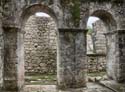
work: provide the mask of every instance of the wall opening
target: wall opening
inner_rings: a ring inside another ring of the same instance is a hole
[[[90,16],[87,23],[87,27],[88,31],[87,34],[87,54],[88,70],[88,74],[90,81],[91,79],[91,77],[95,77],[95,78],[99,77],[101,78],[105,76],[106,74],[106,49],[107,51],[106,44],[106,39],[104,33],[108,32],[107,31],[106,27],[104,23],[99,17],[91,16]]]
[[[24,54],[25,68],[25,84],[28,85],[45,85],[56,84],[56,56],[57,52],[56,51],[57,47],[56,42],[56,31],[57,29],[56,24],[53,18],[47,14],[42,12],[38,12],[31,16],[30,16],[26,22],[24,29],[25,33],[24,38],[24,50],[25,56]]]

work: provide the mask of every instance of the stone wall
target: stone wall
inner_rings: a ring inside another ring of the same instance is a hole
[[[87,54],[88,70],[89,73],[95,72],[99,72],[106,71],[106,56],[103,54]]]
[[[51,18],[43,17],[39,17],[31,16],[27,22],[25,28],[25,64],[25,69],[27,73],[44,73],[42,74],[51,73],[56,73],[56,37],[56,26],[54,22]],[[105,42],[106,44],[105,38],[103,34],[105,31],[104,25],[99,21],[97,21],[97,22],[93,24],[94,31],[93,34],[94,34],[93,36],[95,40],[95,42],[94,40],[96,50],[96,54],[91,53],[91,55],[89,52],[87,59],[88,57],[88,72],[105,71],[106,65],[105,55],[101,55],[104,54],[106,54],[106,49]],[[88,40],[87,38],[88,43],[87,45],[92,47],[93,45],[90,35],[87,35]],[[100,27],[101,25],[101,29]],[[94,49],[93,47],[92,49]]]
[[[100,20],[96,21],[94,24],[93,22],[93,26],[92,33],[89,33],[87,36],[87,54],[88,56],[87,55],[88,60],[87,58],[88,64],[88,72],[104,71],[106,70],[106,39],[104,34],[106,31],[106,29],[102,21]]]
[[[116,75],[119,76],[119,81],[121,82],[125,82],[125,61],[124,63],[125,59],[125,53],[124,55],[125,51],[125,30],[119,30],[118,35],[118,39],[119,37],[118,41],[119,51],[120,51],[119,56],[120,58],[119,63],[119,68],[118,66],[119,69],[119,73],[121,73]],[[117,61],[116,64],[117,63],[118,63]],[[121,68],[120,66],[121,64]],[[118,64],[117,64],[117,65],[118,65]]]
[[[94,53],[93,42],[92,35],[88,34],[87,35],[87,54],[93,54]]]
[[[124,55],[125,51],[125,47],[124,49],[125,45],[125,31],[123,30],[120,30],[112,32],[106,34],[106,38],[108,42],[107,41],[107,46],[109,49],[110,50],[106,53],[108,54],[107,59],[109,62],[107,64],[107,73],[110,78],[118,81],[119,82],[125,82],[125,62],[124,64],[125,58],[125,53]],[[109,52],[112,52],[110,51],[114,52],[113,54]],[[118,48],[116,50],[116,47],[120,47]]]
[[[106,33],[106,28],[102,21],[100,20],[99,20],[94,23],[93,24],[93,33],[94,45],[95,53],[102,54],[106,54],[106,39],[104,33]]]
[[[58,44],[58,52],[57,67],[58,71],[57,69],[57,76],[58,88],[65,90],[67,88],[78,88],[80,86],[81,88],[86,86],[86,72],[87,68],[86,51],[86,30],[78,29],[59,29]]]
[[[56,43],[56,25],[53,19],[49,17],[39,17],[31,16],[28,20],[25,27],[25,43],[24,41],[25,49],[25,69],[27,73],[40,73],[45,74],[56,73],[56,46],[57,48]]]

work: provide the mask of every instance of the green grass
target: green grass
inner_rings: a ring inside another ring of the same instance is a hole
[[[102,76],[101,77],[107,74],[106,73],[104,70],[104,72],[100,72],[88,73],[88,76],[94,77],[98,76]]]
[[[40,75],[36,74],[38,75],[29,75],[25,77],[25,84],[28,85],[49,85],[56,84],[56,75]]]
[[[25,78],[25,84],[28,85],[55,85],[56,83],[56,75],[50,75],[52,74],[47,75],[39,74],[32,74],[34,75],[29,74],[31,75],[26,75]],[[107,74],[105,73],[107,72],[95,72],[93,73],[88,73],[87,75],[92,77],[101,76],[101,77]]]

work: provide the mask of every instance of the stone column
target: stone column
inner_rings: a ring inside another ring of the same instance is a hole
[[[57,58],[57,73],[58,89],[59,89],[63,90],[73,88],[81,88],[86,86],[86,68],[87,64],[86,55],[86,32],[87,32],[86,30],[78,29],[59,29],[58,34],[58,41]]]
[[[109,77],[110,78],[118,82],[124,82],[125,80],[125,61],[124,63],[125,59],[125,30],[118,30],[116,31],[111,32],[107,33],[106,32],[107,47],[107,59],[106,57],[107,63],[107,73]]]
[[[22,35],[19,29],[17,28],[11,27],[7,27],[2,29],[4,29],[4,46],[5,44],[4,49],[4,67],[3,82],[3,92],[21,92],[22,88],[23,88],[24,74],[24,67],[23,56],[23,52],[20,51],[23,51],[23,44],[20,43],[22,42],[20,38],[23,38],[21,37]]]
[[[3,85],[3,67],[4,53],[4,43],[3,34],[2,23],[0,21],[0,92],[1,92],[1,89]]]

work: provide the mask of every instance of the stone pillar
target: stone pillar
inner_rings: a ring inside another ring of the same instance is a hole
[[[63,90],[73,88],[81,88],[86,86],[86,68],[87,64],[86,55],[86,30],[78,29],[59,29],[58,34],[58,40],[57,57],[57,73],[58,89],[59,89]]]
[[[119,55],[120,56],[116,57],[118,61],[117,60],[118,64],[118,68],[117,72],[119,72],[115,74],[117,74],[117,81],[120,82],[125,82],[125,30],[119,30],[117,31],[117,35],[118,39],[117,37],[118,41],[117,39],[118,42],[116,43],[118,48],[117,50],[119,51],[116,53],[119,53]],[[118,57],[119,57],[119,58],[118,59]]]
[[[21,92],[22,88],[23,88],[24,74],[24,69],[23,54],[23,47],[21,43],[22,42],[20,38],[22,38],[22,36],[23,36],[18,28],[8,27],[2,29],[4,29],[4,45],[5,43],[4,50],[4,66],[3,81],[3,92]]]
[[[1,92],[1,89],[3,85],[3,67],[4,53],[4,43],[3,34],[2,23],[0,21],[0,92]]]
[[[125,61],[124,63],[125,59],[125,30],[117,30],[117,31],[106,33],[107,47],[107,59],[106,57],[107,63],[107,73],[109,77],[110,78],[118,82],[124,82],[125,80]]]

